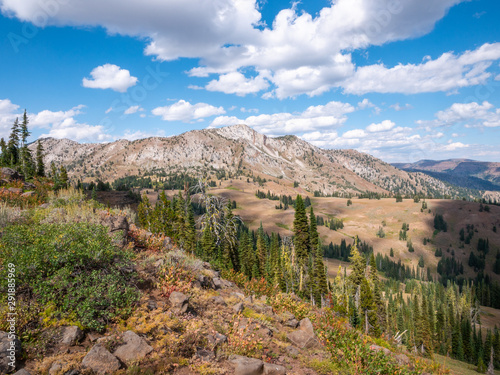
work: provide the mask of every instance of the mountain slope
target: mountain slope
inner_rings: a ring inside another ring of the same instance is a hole
[[[409,171],[421,171],[431,176],[448,182],[458,186],[466,187],[483,190],[500,191],[500,163],[496,162],[483,162],[466,159],[450,159],[441,161],[429,160],[423,160],[413,163],[394,163],[393,166]]]
[[[271,179],[283,184],[295,181],[310,192],[317,191],[323,194],[355,194],[367,192],[375,192],[381,194],[414,194],[419,193],[457,196],[463,193],[439,180],[420,174],[405,172],[369,155],[350,150],[324,150],[314,146],[294,136],[271,138],[257,132],[245,125],[237,125],[218,129],[210,129],[191,131],[177,136],[165,138],[155,137],[133,141],[122,140],[104,144],[82,144],[64,139],[60,140],[49,138],[42,140],[46,153],[45,162],[66,165],[71,178],[90,181],[98,178],[105,181],[112,181],[119,177],[131,175],[154,176],[160,173],[164,176],[170,173],[187,172],[196,176],[201,176],[207,171],[225,170],[232,173]]]

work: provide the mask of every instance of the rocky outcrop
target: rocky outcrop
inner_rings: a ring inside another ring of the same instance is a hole
[[[114,239],[119,246],[124,246],[127,242],[127,237],[129,229],[129,224],[126,216],[122,216],[112,215],[107,211],[100,211],[99,214],[100,223],[108,228],[108,231]]]
[[[286,375],[286,370],[284,366],[264,362],[258,359],[250,358],[242,356],[237,355],[233,355],[229,357],[230,364],[231,362],[234,367],[234,374],[237,375]]]
[[[13,372],[16,368],[19,362],[21,355],[21,343],[17,337],[4,331],[0,331],[0,373],[8,373]]]
[[[294,345],[301,349],[308,348],[312,348],[318,346],[319,343],[316,337],[311,321],[307,318],[300,320],[298,329],[288,334],[287,337]]]
[[[70,346],[74,345],[82,339],[83,339],[84,335],[84,334],[79,327],[75,326],[68,326],[63,328],[62,335],[61,344],[63,345]]]
[[[24,182],[24,177],[16,171],[15,170],[10,168],[5,167],[0,169],[0,178],[4,179],[10,182],[10,181],[19,180],[23,180]]]
[[[142,359],[148,354],[152,352],[153,348],[142,338],[132,331],[126,331],[123,335],[123,340],[125,344],[120,346],[115,350],[113,354],[123,362],[126,363]]]
[[[186,313],[189,307],[189,298],[184,294],[183,293],[174,291],[175,292],[172,292],[169,298],[172,308],[172,312],[180,314],[182,314]]]
[[[94,346],[84,358],[82,362],[82,367],[91,369],[98,375],[103,375],[112,374],[116,371],[121,367],[120,361],[103,346],[99,344]]]

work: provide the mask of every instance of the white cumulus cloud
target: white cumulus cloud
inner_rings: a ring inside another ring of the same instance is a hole
[[[331,1],[314,15],[300,9],[297,4],[278,12],[271,25],[264,25],[257,0],[196,0],[172,1],[144,0],[140,2],[129,0],[77,0],[57,2],[57,11],[48,12],[40,0],[1,0],[0,5],[2,14],[38,25],[102,27],[112,34],[128,35],[146,41],[145,53],[161,60],[170,61],[181,58],[193,58],[200,62],[188,74],[199,77],[219,76],[210,81],[205,89],[235,94],[240,96],[265,90],[264,98],[276,97],[280,99],[302,95],[316,96],[336,88],[358,95],[370,92],[398,92],[407,93],[447,91],[484,83],[491,74],[487,70],[491,63],[499,59],[499,44],[486,44],[473,51],[458,55],[447,53],[436,59],[418,64],[404,64],[389,68],[382,65],[356,66],[351,58],[352,51],[365,49],[374,45],[379,46],[390,42],[415,38],[430,32],[436,23],[444,17],[450,8],[466,0],[411,0],[399,1],[377,0],[341,0]],[[131,76],[124,77],[124,83],[117,84],[107,76],[85,79],[89,87],[109,88],[124,91],[136,82]],[[241,72],[249,69],[259,72],[268,72],[268,76],[247,77]],[[190,85],[195,89],[202,86]]]
[[[152,113],[157,116],[161,116],[164,121],[177,121],[188,122],[226,113],[223,107],[217,107],[204,103],[200,103],[192,104],[184,100],[180,100],[170,106],[158,107],[152,110]]]
[[[266,89],[269,87],[269,83],[264,76],[260,74],[257,76],[252,78],[248,78],[240,72],[232,72],[226,74],[220,75],[218,79],[210,81],[205,88],[209,91],[217,91],[229,94],[235,94],[239,96],[243,96],[261,91]]]
[[[125,115],[133,114],[140,111],[144,111],[145,110],[138,105],[134,105],[136,106],[132,106],[126,109],[124,112]]]
[[[270,135],[297,134],[307,132],[311,132],[319,129],[332,128],[339,128],[347,119],[346,114],[356,111],[354,107],[347,103],[333,101],[324,105],[312,106],[300,113],[294,113],[284,112],[272,114],[265,114],[250,116],[244,119],[240,119],[234,116],[219,116],[212,121],[210,127],[216,127],[239,124],[245,124],[262,133]]]
[[[388,131],[395,127],[395,123],[389,120],[385,120],[377,124],[373,123],[368,126],[367,126],[366,130],[371,133]]]
[[[430,59],[420,64],[400,64],[391,68],[387,68],[382,64],[370,65],[357,68],[356,73],[340,84],[346,93],[356,94],[360,95],[371,92],[386,93],[400,93],[409,94],[444,91],[450,91],[456,89],[485,83],[492,74],[486,71],[491,66],[493,61],[500,59],[500,43],[489,44],[487,43],[472,51],[467,51],[459,56],[449,52],[443,54],[435,60]]]
[[[129,71],[125,69],[121,69],[119,66],[112,64],[104,64],[93,69],[90,74],[91,78],[83,78],[82,82],[83,86],[88,88],[109,89],[120,92],[126,92],[128,88],[132,87],[136,84],[138,79],[135,77],[131,76]]]
[[[429,121],[417,121],[417,123],[424,127],[428,128],[438,126],[450,126],[458,124],[462,124],[466,127],[480,126],[489,127],[500,127],[500,108],[495,108],[495,106],[487,101],[483,101],[483,103],[472,102],[468,103],[455,103],[446,109],[438,112],[435,115],[436,119]]]

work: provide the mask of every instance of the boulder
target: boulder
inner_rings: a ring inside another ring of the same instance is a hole
[[[264,370],[264,362],[260,360],[237,355],[233,355],[229,357],[229,362],[233,364],[235,367],[234,375],[262,375]]]
[[[8,333],[0,330],[0,373],[8,373],[14,371],[19,363],[19,359],[21,358],[21,343],[17,336]]]
[[[396,361],[401,365],[406,365],[410,364],[410,361],[408,357],[404,354],[400,353],[395,356]]]
[[[305,318],[300,321],[298,329],[288,334],[287,337],[294,345],[301,349],[306,348],[312,348],[318,346],[318,341],[314,332],[312,324],[308,318]]]
[[[204,275],[199,275],[197,280],[200,284],[201,287],[207,289],[212,288],[213,290],[214,286],[211,279],[208,277]]]
[[[132,331],[126,331],[123,335],[123,339],[125,344],[120,346],[115,350],[113,354],[125,363],[142,359],[148,354],[152,352],[153,348],[142,338]]]
[[[0,169],[0,174],[1,178],[3,178],[9,181],[18,180],[24,180],[24,177],[16,171],[15,170],[10,168],[5,167]]]
[[[64,327],[62,334],[61,344],[69,346],[73,346],[74,345],[82,339],[83,339],[84,335],[84,334],[79,327],[75,326],[66,326],[68,327]]]
[[[286,375],[286,369],[284,366],[273,364],[268,363],[264,363],[264,368],[263,375]]]
[[[7,191],[14,194],[21,194],[23,193],[23,189],[22,188],[18,188],[10,187],[12,188],[8,188]]]
[[[215,277],[212,280],[213,285],[215,290],[221,289],[223,288],[223,284],[219,278]]]
[[[119,237],[118,244],[121,245],[125,245],[126,243],[128,233],[129,229],[129,224],[126,216],[110,215],[108,211],[100,211],[99,213],[100,223],[108,228],[108,232],[112,234],[119,233]]]
[[[88,368],[94,371],[98,375],[112,374],[118,370],[121,366],[120,362],[117,358],[101,345],[97,344],[87,354],[82,361],[82,365],[84,368]]]
[[[236,292],[234,292],[230,294],[232,295],[230,296],[233,296],[241,300],[244,300],[245,298],[244,294]]]
[[[73,370],[69,370],[62,375],[80,375],[80,371],[79,371],[75,369],[71,369]]]
[[[63,368],[66,364],[66,362],[60,361],[56,361],[54,362],[53,362],[49,370],[49,375],[57,375]]]
[[[372,344],[374,345],[370,345],[370,350],[372,350],[376,352],[378,352],[382,351],[384,354],[389,355],[392,353],[389,349],[376,345]]]
[[[21,194],[21,197],[30,197],[36,194],[35,191],[28,191],[26,192]]]
[[[255,304],[253,307],[254,310],[259,313],[269,315],[274,315],[274,312],[271,306],[267,305],[259,304]]]
[[[245,308],[243,302],[241,302],[236,304],[232,307],[232,308],[235,313],[238,313],[243,312],[244,308]]]
[[[181,314],[183,314],[187,312],[189,305],[189,298],[184,294],[183,293],[174,291],[175,292],[172,292],[169,298],[170,304],[171,302],[173,312]]]

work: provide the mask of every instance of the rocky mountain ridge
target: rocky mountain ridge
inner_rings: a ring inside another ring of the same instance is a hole
[[[420,171],[434,177],[448,182],[458,186],[464,186],[482,190],[500,191],[500,163],[496,162],[485,162],[467,159],[448,159],[446,160],[421,160],[414,163],[394,163],[393,166],[408,171]]]
[[[172,172],[186,172],[200,176],[207,170],[224,170],[248,176],[256,176],[290,183],[296,181],[304,188],[312,192],[317,191],[321,194],[356,194],[370,192],[391,195],[396,193],[413,195],[418,193],[431,194],[456,195],[460,193],[448,184],[424,174],[402,171],[374,157],[352,150],[327,150],[319,148],[295,136],[290,135],[274,138],[258,133],[246,125],[236,125],[222,128],[190,131],[173,137],[153,137],[134,141],[120,140],[111,143],[91,144],[81,144],[65,139],[46,138],[41,141],[46,152],[45,163],[49,165],[52,161],[57,165],[65,165],[72,179],[112,181],[117,178],[129,175],[154,175],[155,171]],[[29,146],[34,150],[36,145]]]

